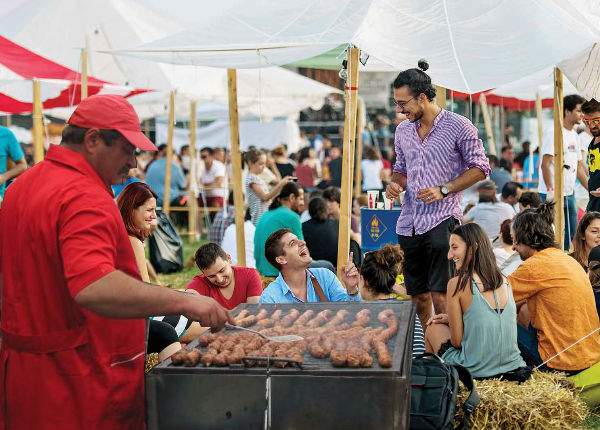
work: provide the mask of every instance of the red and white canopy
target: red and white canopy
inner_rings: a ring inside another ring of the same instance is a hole
[[[51,108],[75,106],[80,102],[81,88],[81,74],[37,54],[15,43],[4,37],[0,36],[0,112],[12,114],[29,113],[33,110],[33,94],[31,81],[35,78],[39,79],[42,103],[45,109]],[[133,89],[128,87],[115,85],[92,77],[88,77],[88,96],[101,93],[119,94],[126,97],[148,91],[141,89]]]

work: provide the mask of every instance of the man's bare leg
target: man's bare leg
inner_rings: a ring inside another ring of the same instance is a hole
[[[431,295],[435,314],[439,314],[446,313],[446,293],[435,292],[431,292]]]
[[[433,314],[433,309],[431,293],[427,292],[427,293],[418,294],[412,296],[412,300],[416,306],[417,313],[423,327],[425,328],[427,323]]]

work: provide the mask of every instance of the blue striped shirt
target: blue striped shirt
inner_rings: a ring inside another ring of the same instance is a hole
[[[403,236],[410,236],[427,232],[452,216],[458,219],[462,218],[461,206],[462,192],[450,194],[442,200],[428,204],[416,199],[417,192],[425,188],[436,187],[455,179],[468,169],[479,168],[487,177],[490,172],[489,164],[481,141],[478,137],[478,131],[468,119],[458,114],[442,109],[435,119],[430,134],[421,140],[417,132],[421,122],[404,121],[397,126],[395,134],[395,143],[396,161],[393,171],[407,176],[406,192],[401,214],[397,220],[396,233]]]

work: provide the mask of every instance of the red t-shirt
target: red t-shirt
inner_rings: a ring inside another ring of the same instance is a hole
[[[212,298],[228,310],[234,309],[238,304],[246,302],[248,297],[256,296],[260,296],[262,292],[262,282],[258,271],[252,268],[237,266],[232,266],[235,282],[235,286],[233,294],[229,300],[222,295],[220,288],[212,286],[203,275],[197,275],[189,283],[186,288],[194,290],[201,294]]]

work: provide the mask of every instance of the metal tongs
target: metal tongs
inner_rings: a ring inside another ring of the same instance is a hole
[[[257,331],[247,328],[226,323],[225,326],[226,329],[235,330],[241,330],[250,332],[256,334],[269,341],[276,342],[292,342],[304,340],[304,338],[298,335],[293,335],[267,336]]]

